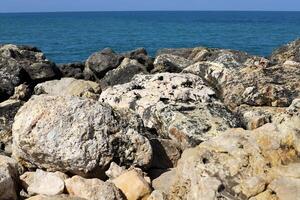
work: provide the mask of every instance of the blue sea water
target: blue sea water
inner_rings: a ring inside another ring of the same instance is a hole
[[[246,51],[252,54],[268,56],[273,49],[289,41],[300,37],[300,12],[226,12],[196,11],[182,12],[160,11],[158,12],[77,12],[55,13],[12,13],[0,14],[0,43],[4,43],[27,44],[36,46],[46,53],[47,57],[58,63],[62,63],[85,60],[90,54],[106,47],[110,47],[119,52],[128,51],[140,47],[145,47],[151,55],[155,54],[156,50],[160,48],[205,46],[212,47],[227,48]]]

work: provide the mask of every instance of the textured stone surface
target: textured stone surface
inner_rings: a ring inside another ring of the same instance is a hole
[[[64,180],[67,176],[62,174],[58,172],[55,173],[51,172],[46,172],[38,169],[36,172],[27,172],[20,176],[20,179],[23,187],[29,194],[30,195],[37,195],[35,194],[52,196],[62,194],[64,191],[65,186],[64,184]]]
[[[277,170],[282,167],[291,165],[292,169],[299,163],[300,141],[299,135],[300,125],[300,119],[297,115],[279,124],[267,124],[257,129],[251,131],[247,131],[240,129],[231,129],[217,137],[201,144],[197,148],[186,150],[183,154],[176,169],[177,177],[175,182],[167,193],[170,199],[190,199],[188,200],[211,199],[213,200],[225,198],[233,199],[237,198],[242,199],[247,199],[251,197],[258,199],[264,199],[261,197],[266,197],[266,199],[276,199],[275,197],[282,199],[296,198],[299,179],[296,172],[288,169],[286,174],[282,173],[285,170]],[[281,184],[287,179],[291,179],[292,182]],[[268,187],[271,192],[264,191]]]
[[[85,73],[89,73],[89,71],[93,72],[95,74],[96,78],[100,79],[104,77],[107,72],[113,69],[117,68],[122,60],[123,56],[121,56],[115,53],[112,49],[108,48],[106,48],[99,52],[97,52],[93,54],[88,58],[86,62],[86,66]]]
[[[9,45],[4,45],[0,47],[0,101],[2,101],[10,96],[12,96],[14,92],[14,88],[24,82],[37,82],[52,79],[58,76],[55,66],[53,63],[45,59],[43,53],[36,48],[23,46]]]
[[[161,136],[165,138],[170,138],[180,143],[182,147],[193,146],[204,140],[208,139],[219,132],[235,126],[239,123],[230,112],[225,107],[225,106],[214,98],[215,93],[211,88],[206,86],[202,79],[192,74],[182,74],[160,73],[153,75],[136,75],[131,82],[122,85],[118,85],[108,89],[103,92],[100,97],[100,101],[108,103],[113,107],[119,110],[131,110],[138,114],[143,120],[146,127],[155,131]]]
[[[124,173],[111,181],[123,192],[127,199],[128,200],[146,200],[147,198],[151,193],[151,188],[149,184],[140,173],[139,173],[135,170],[131,170],[129,171]]]
[[[85,175],[101,176],[112,161],[127,166],[135,165],[145,167],[150,164],[152,157],[152,149],[148,140],[138,132],[143,130],[139,122],[136,118],[128,116],[130,120],[121,118],[119,114],[115,112],[108,106],[96,101],[68,96],[69,97],[40,95],[34,96],[21,108],[16,116],[13,126],[13,156],[24,165],[30,168],[34,167],[43,168],[53,171],[59,171]]]
[[[288,61],[300,62],[300,39],[297,39],[297,40],[290,42],[290,43],[279,48],[272,53],[271,58],[270,58],[272,62],[284,64],[287,60]]]
[[[80,62],[75,63],[61,64],[57,65],[57,67],[59,70],[63,78],[64,77],[69,77],[78,79],[82,79],[85,78],[84,73],[85,64]]]
[[[101,91],[100,85],[94,82],[90,81],[79,80],[72,78],[62,78],[61,80],[57,80],[49,81],[42,83],[39,84],[34,88],[35,94],[39,95],[40,94],[58,95],[63,96],[74,96],[91,98],[95,99],[99,98],[98,96],[100,95]]]
[[[212,86],[216,89],[217,96],[223,100],[225,104],[232,108],[242,104],[245,104],[253,106],[289,106],[294,98],[299,97],[300,86],[299,85],[300,67],[296,65],[280,65],[272,66],[266,65],[267,61],[260,57],[261,61],[255,61],[255,58],[250,58],[250,61],[245,61],[245,63],[227,63],[224,61],[204,61],[198,62],[184,70],[185,73],[192,73],[200,76]]]
[[[65,179],[66,188],[68,192],[71,196],[74,196],[84,198],[90,200],[125,200],[124,196],[123,195],[118,188],[111,183],[100,181],[102,180],[96,179],[85,179],[79,176],[75,176],[71,178],[66,180]]]
[[[147,71],[145,66],[141,64],[136,60],[125,58],[122,62],[117,68],[107,72],[103,79],[102,78],[100,82],[102,87],[105,88],[109,86],[115,86],[113,85],[123,84],[131,81],[132,78],[137,74],[147,74]]]
[[[19,175],[21,169],[19,165],[18,165],[16,161],[8,157],[0,155],[0,199],[3,200],[16,200],[17,198],[17,179]]]
[[[160,72],[180,72],[185,68],[190,65],[193,64],[193,61],[187,59],[179,56],[168,54],[162,54],[158,56],[157,56],[154,62],[154,68],[152,71],[153,73]]]
[[[28,200],[88,200],[86,199],[77,197],[73,197],[66,195],[58,195],[52,196],[40,195],[36,195],[38,196],[34,196],[27,199]]]
[[[0,143],[1,145],[0,150],[4,151],[8,153],[11,153],[10,147],[12,142],[12,126],[14,119],[15,116],[17,112],[22,105],[23,104],[21,101],[17,100],[7,100],[1,103],[0,104]]]
[[[153,65],[154,59],[149,56],[145,48],[139,48],[132,51],[126,52],[122,54],[120,54],[126,58],[137,60],[140,64],[144,65],[148,71],[151,71],[153,69]]]

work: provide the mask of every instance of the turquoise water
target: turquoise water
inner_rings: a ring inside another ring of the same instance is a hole
[[[151,55],[154,55],[157,49],[168,47],[189,47],[202,46],[226,48],[246,51],[252,54],[265,55],[269,55],[273,49],[283,44],[300,36],[300,12],[75,12],[73,13],[30,13],[8,14],[0,14],[0,43],[6,43],[27,44],[37,46],[46,53],[49,58],[57,63],[61,63],[85,60],[90,54],[106,47],[110,47],[119,52],[127,51],[140,47],[145,47]]]

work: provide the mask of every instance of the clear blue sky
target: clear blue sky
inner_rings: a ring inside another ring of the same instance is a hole
[[[300,11],[300,0],[0,0],[0,12],[30,12],[65,11],[107,11],[150,10],[259,10]]]

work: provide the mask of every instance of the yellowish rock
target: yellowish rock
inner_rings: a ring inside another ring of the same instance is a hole
[[[146,200],[151,193],[152,190],[149,184],[140,173],[139,173],[135,170],[131,170],[129,171],[124,173],[120,176],[113,180],[112,181],[124,194],[128,200]]]

